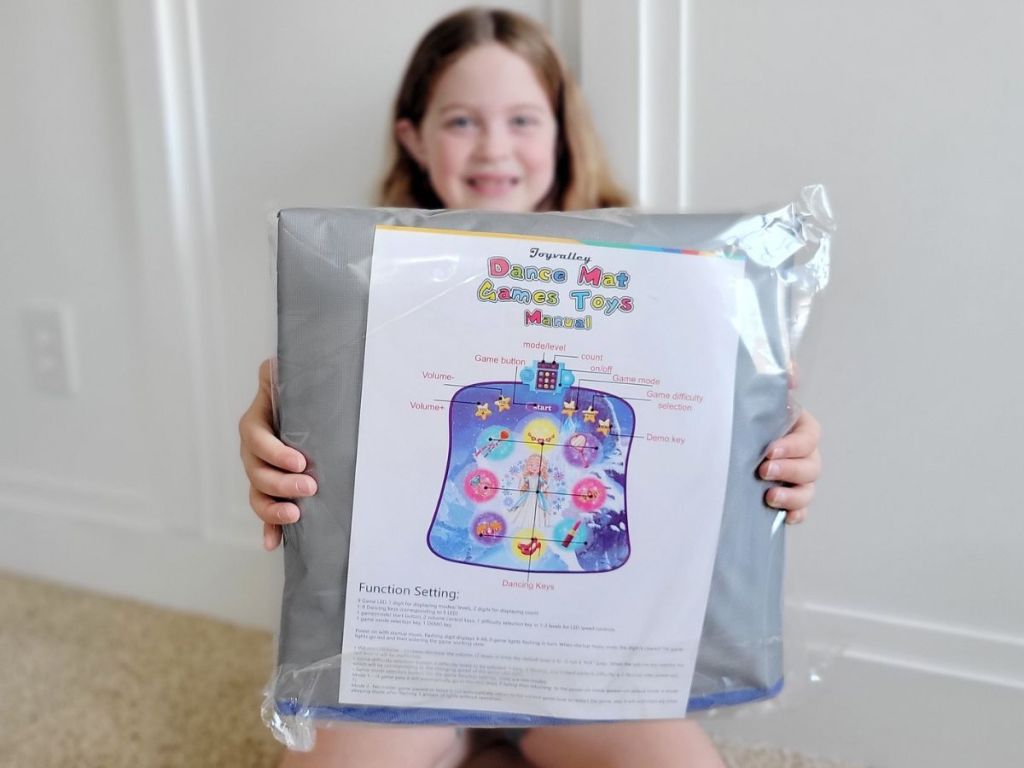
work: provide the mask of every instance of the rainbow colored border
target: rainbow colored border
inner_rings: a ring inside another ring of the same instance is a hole
[[[697,256],[735,259],[737,256],[719,251],[713,251],[641,245],[637,244],[582,240],[547,236],[506,233],[469,231],[464,230],[391,225],[376,225],[377,230],[399,231],[506,239],[525,240],[536,242],[547,242],[571,245],[584,245],[592,247],[623,249]]]

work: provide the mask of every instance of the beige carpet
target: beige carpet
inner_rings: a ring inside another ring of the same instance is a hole
[[[269,634],[0,573],[0,768],[78,768],[267,767],[275,765],[281,751],[259,720],[260,695],[272,661],[272,640]],[[723,753],[732,768],[845,768],[837,764],[773,750],[753,750],[723,746]]]
[[[3,768],[148,768],[179,766],[274,766],[280,750],[259,719],[259,705],[272,654],[269,635],[195,617],[0,574],[0,754]]]

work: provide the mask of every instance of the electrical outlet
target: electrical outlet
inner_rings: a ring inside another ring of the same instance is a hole
[[[54,304],[40,304],[24,308],[23,314],[23,332],[28,352],[29,366],[33,383],[37,391],[58,396],[70,396],[76,394],[78,389],[77,370],[74,359],[71,312],[67,306]]]

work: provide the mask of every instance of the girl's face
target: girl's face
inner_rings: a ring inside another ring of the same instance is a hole
[[[554,183],[557,123],[547,96],[528,61],[499,44],[489,43],[472,48],[448,67],[435,84],[423,119],[418,127],[405,118],[396,123],[398,140],[427,171],[434,190],[446,208],[460,209],[471,208],[520,212],[535,211]]]

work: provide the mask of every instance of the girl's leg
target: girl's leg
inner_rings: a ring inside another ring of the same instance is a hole
[[[622,723],[536,728],[527,732],[520,745],[522,754],[538,768],[636,768],[640,767],[675,768],[726,768],[716,749],[702,729],[694,721],[672,720],[668,721],[642,721]]]
[[[453,727],[412,727],[378,726],[359,724],[345,724],[334,727],[318,729],[314,750],[308,753],[287,752],[279,768],[455,768],[464,756],[463,740]]]

